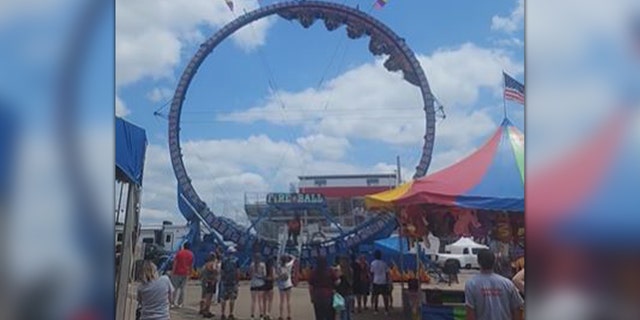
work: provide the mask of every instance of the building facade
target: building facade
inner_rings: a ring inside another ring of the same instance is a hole
[[[362,222],[365,217],[365,209],[364,200],[365,196],[388,190],[394,188],[397,184],[398,179],[396,174],[363,174],[359,175],[335,175],[313,176],[299,176],[299,193],[316,193],[324,195],[327,200],[330,212],[340,220],[343,225],[350,226],[354,226]]]

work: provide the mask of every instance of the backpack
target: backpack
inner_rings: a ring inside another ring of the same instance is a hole
[[[235,259],[231,258],[225,258],[221,266],[222,272],[222,280],[227,283],[236,282],[237,278],[236,276],[237,270],[236,263]]]

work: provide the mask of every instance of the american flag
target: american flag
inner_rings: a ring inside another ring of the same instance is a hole
[[[381,9],[387,4],[388,0],[376,0],[374,4],[374,7],[377,9]]]
[[[524,105],[525,103],[525,86],[510,76],[503,72],[504,78],[504,99],[514,101]]]

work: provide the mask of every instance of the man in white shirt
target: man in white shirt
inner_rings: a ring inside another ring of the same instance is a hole
[[[374,309],[374,313],[377,314],[378,310],[378,299],[379,295],[382,295],[385,308],[385,312],[388,316],[389,308],[389,267],[382,259],[381,251],[377,250],[374,253],[374,259],[371,263],[370,269],[373,276],[372,301]]]

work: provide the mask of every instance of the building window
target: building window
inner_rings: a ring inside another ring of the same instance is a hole
[[[170,243],[171,241],[171,235],[169,234],[167,235],[166,236],[165,241],[166,243]]]
[[[116,242],[122,242],[123,240],[123,234],[121,233],[117,233],[116,240]]]
[[[379,179],[377,178],[368,178],[367,181],[367,186],[369,186],[378,185],[379,183]]]
[[[327,180],[325,179],[316,179],[314,182],[315,186],[320,187],[326,186],[327,184]]]

